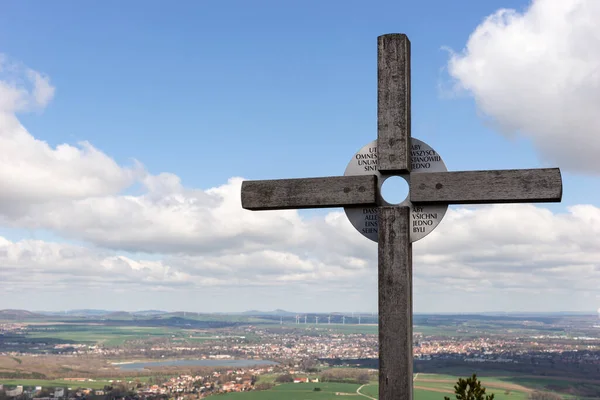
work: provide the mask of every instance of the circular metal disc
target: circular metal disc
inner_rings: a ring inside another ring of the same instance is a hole
[[[376,139],[359,150],[353,157],[346,168],[344,176],[359,175],[376,175],[378,179],[378,201],[380,205],[386,206],[393,205],[385,201],[381,195],[381,186],[386,179],[391,176],[400,176],[406,180],[410,187],[410,174],[381,174],[377,169],[377,141]],[[435,205],[413,206],[408,197],[398,205],[411,207],[410,224],[410,235],[411,243],[421,239],[434,230],[441,221],[447,211],[448,205]],[[425,143],[412,137],[411,145],[412,161],[411,173],[446,172],[447,168],[438,153]],[[377,207],[345,207],[344,211],[352,224],[362,235],[376,242],[378,241]]]

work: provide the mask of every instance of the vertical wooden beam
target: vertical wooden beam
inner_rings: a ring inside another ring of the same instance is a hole
[[[410,148],[411,142],[411,91],[410,42],[407,36],[403,34],[386,34],[378,37],[378,141],[377,145],[378,157],[378,169],[383,172],[394,173],[409,173],[411,166]]]
[[[379,207],[378,212],[379,230],[378,234],[379,312],[379,400],[412,400],[413,394],[412,299],[412,245],[410,239],[410,209],[406,207]]]

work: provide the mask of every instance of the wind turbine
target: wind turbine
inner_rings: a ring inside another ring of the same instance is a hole
[[[315,324],[318,324],[318,321],[319,317],[317,316],[315,316]]]
[[[308,323],[307,322],[307,315],[305,315],[304,318],[304,324]]]
[[[328,318],[328,324],[331,324],[331,315],[329,315]]]
[[[358,323],[360,326],[361,322],[361,317],[359,314],[358,319]]]
[[[345,323],[345,316],[342,317],[343,321],[343,326]]]

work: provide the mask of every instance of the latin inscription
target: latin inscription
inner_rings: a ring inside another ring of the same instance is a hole
[[[432,163],[439,162],[441,161],[441,157],[432,149],[422,149],[422,145],[418,144],[413,144],[411,150],[412,161],[411,166],[412,170],[427,169],[431,168]],[[377,171],[378,160],[377,153],[377,147],[369,147],[367,153],[356,153],[355,158],[358,166],[365,172],[373,172]]]
[[[447,209],[447,205],[414,206],[409,200],[402,204],[411,206],[411,217],[410,221],[411,241],[416,241],[427,235],[439,224]],[[447,170],[439,154],[425,143],[412,137],[411,154],[412,166],[412,173],[443,172]],[[373,141],[356,153],[346,168],[345,175],[377,175],[382,183],[382,177],[378,170],[377,142]],[[346,214],[355,228],[364,236],[374,241],[378,241],[378,234],[377,207],[369,208],[345,208]]]
[[[355,156],[357,161],[357,165],[363,168],[365,172],[373,171],[377,171],[378,158],[377,157],[377,147],[368,147],[368,153],[357,153]]]

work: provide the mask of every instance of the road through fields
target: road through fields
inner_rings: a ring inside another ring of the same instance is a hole
[[[372,397],[362,393],[360,391],[363,387],[367,386],[370,384],[365,384],[357,388],[356,393],[361,396],[365,397],[371,400],[377,400],[377,398]]]
[[[368,386],[373,384],[363,384],[363,385],[359,387],[356,391],[356,393],[362,396],[372,400],[377,400],[377,398],[372,397],[362,393],[360,391],[363,387]],[[416,380],[419,374],[420,373],[416,373],[413,378],[413,382]],[[427,388],[415,387],[418,388],[428,390],[431,388]],[[430,390],[433,391],[438,391],[436,390]]]

